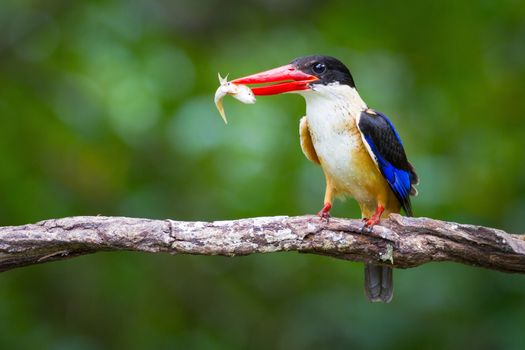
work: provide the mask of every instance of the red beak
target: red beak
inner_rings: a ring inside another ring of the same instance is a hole
[[[237,84],[250,84],[275,83],[271,85],[263,86],[252,88],[253,93],[256,95],[270,95],[305,90],[309,89],[308,85],[312,82],[318,80],[318,78],[314,76],[298,70],[290,64],[259,73],[233,80],[230,82]]]

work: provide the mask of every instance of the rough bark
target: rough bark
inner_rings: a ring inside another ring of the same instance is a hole
[[[399,268],[409,268],[433,261],[450,261],[508,272],[525,273],[525,241],[521,235],[510,234],[498,229],[447,222],[425,218],[410,218],[395,215],[384,221],[371,232],[361,232],[362,224],[361,220],[352,220],[332,218],[329,223],[321,222],[319,218],[310,216],[288,217],[284,216],[252,218],[228,221],[202,222],[189,222],[169,220],[156,220],[120,217],[74,217],[47,220],[31,225],[0,227],[0,272],[18,267],[63,259],[96,252],[122,250],[158,253],[236,256],[250,254],[292,251],[319,254],[341,259],[393,266]]]

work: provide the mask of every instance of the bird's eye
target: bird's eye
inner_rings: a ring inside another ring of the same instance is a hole
[[[326,65],[323,63],[314,63],[312,67],[313,72],[317,74],[321,74],[325,72],[326,70]]]

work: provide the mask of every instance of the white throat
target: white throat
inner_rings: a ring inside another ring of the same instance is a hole
[[[367,105],[362,99],[356,89],[346,85],[340,85],[337,83],[326,85],[314,85],[312,90],[307,90],[301,93],[306,101],[306,116],[311,126],[315,129],[339,129],[342,123],[354,122],[363,110],[367,109]]]
[[[362,111],[367,109],[367,105],[362,99],[356,89],[346,85],[340,85],[337,83],[326,85],[313,85],[312,90],[307,90],[301,93],[306,100],[307,116],[310,120],[318,117],[332,119],[334,113],[343,116],[343,113],[347,117],[351,116],[355,118]]]

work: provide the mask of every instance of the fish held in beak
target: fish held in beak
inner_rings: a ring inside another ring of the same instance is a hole
[[[218,74],[220,85],[215,94],[215,103],[218,110],[223,120],[227,125],[227,120],[222,103],[222,99],[227,95],[230,95],[241,102],[247,104],[254,104],[256,101],[255,95],[249,87],[245,85],[237,84],[227,81],[227,76],[223,78]]]

